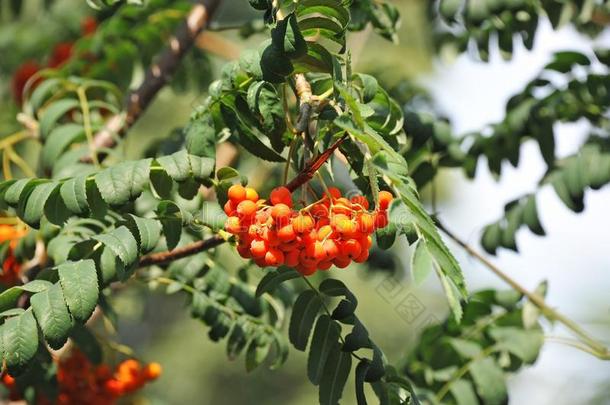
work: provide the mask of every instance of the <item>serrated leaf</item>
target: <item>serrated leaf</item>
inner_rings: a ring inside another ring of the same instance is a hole
[[[315,326],[313,334],[307,362],[307,368],[309,380],[315,385],[320,384],[326,361],[332,349],[336,349],[339,341],[341,328],[337,322],[333,320],[327,315],[323,314],[318,319]]]
[[[478,404],[479,402],[477,398],[472,384],[469,380],[463,379],[459,379],[451,384],[450,389],[451,394],[455,400],[458,405],[469,405]]]
[[[272,44],[276,49],[290,58],[298,58],[307,52],[307,46],[296,20],[296,16],[291,13],[283,19],[278,21],[276,25],[271,32]]]
[[[51,171],[57,161],[70,145],[85,139],[85,135],[84,128],[80,125],[71,123],[56,127],[49,135],[42,148],[40,161],[43,169],[47,171]]]
[[[35,319],[31,309],[18,316],[10,318],[4,323],[3,330],[3,335],[4,357],[8,371],[13,376],[18,376],[24,371],[36,353],[38,346],[38,333]]]
[[[246,353],[246,357],[245,361],[246,367],[246,371],[250,372],[259,366],[267,357],[269,353],[271,346],[271,342],[269,338],[265,335],[260,335],[250,341]]]
[[[331,351],[325,364],[323,374],[321,380],[319,392],[319,399],[320,405],[338,405],[342,395],[344,387],[350,372],[352,359],[350,353],[341,351],[338,343]]]
[[[305,350],[314,321],[318,314],[322,305],[322,303],[319,297],[314,291],[306,290],[298,296],[294,304],[289,326],[289,340],[297,350],[303,351]]]
[[[127,268],[135,264],[138,258],[138,246],[137,241],[127,226],[120,226],[107,233],[93,236],[92,239],[96,240],[104,244],[108,248],[112,250],[121,260]]]
[[[47,201],[50,196],[58,186],[58,183],[51,182],[47,183],[41,184],[34,188],[27,198],[27,200],[22,218],[27,224],[35,228],[39,227],[41,218],[44,214],[44,208]]]
[[[416,285],[421,285],[426,278],[430,275],[434,268],[433,261],[424,243],[419,240],[415,243],[415,248],[411,257],[411,268],[413,279]]]
[[[144,188],[148,184],[149,178],[150,166],[152,161],[150,158],[137,161],[120,163],[115,166],[111,167],[100,172],[95,176],[95,183],[103,200],[110,205],[122,205],[139,197]]]
[[[138,217],[132,214],[127,214],[127,225],[132,235],[137,236],[137,240],[140,252],[144,254],[149,252],[154,249],[160,239],[162,226],[159,221],[154,219]]]
[[[51,288],[33,295],[30,300],[33,311],[36,318],[45,338],[53,349],[57,350],[65,344],[72,326],[72,320],[67,308],[61,288],[60,284],[54,284]]]
[[[486,404],[493,405],[497,405],[504,404],[507,399],[507,389],[504,374],[501,368],[496,364],[492,358],[477,359],[471,363],[469,372],[474,382],[478,395],[484,400]]]
[[[182,225],[185,220],[183,217],[184,214],[178,205],[171,201],[164,200],[160,202],[157,208],[157,214],[162,225],[163,233],[166,238],[166,243],[169,250],[174,249],[180,240],[182,230]]]
[[[71,314],[76,321],[83,323],[87,321],[93,312],[97,303],[99,291],[96,269],[93,260],[83,260],[78,262],[67,262],[62,264],[57,267],[59,278],[66,303]]]
[[[262,296],[264,293],[273,291],[277,286],[286,281],[300,277],[300,273],[298,273],[295,269],[281,266],[276,270],[272,270],[266,273],[259,283],[256,289],[255,296],[258,297]]]
[[[60,194],[67,208],[74,214],[83,214],[88,211],[89,207],[87,200],[87,181],[86,176],[79,176],[74,178],[69,179],[62,184],[60,190]]]

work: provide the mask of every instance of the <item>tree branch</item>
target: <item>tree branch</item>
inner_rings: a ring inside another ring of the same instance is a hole
[[[139,267],[144,267],[154,265],[161,265],[208,250],[218,246],[224,243],[226,240],[219,236],[213,236],[213,237],[188,244],[184,246],[176,248],[170,251],[149,254],[140,258]]]
[[[541,313],[548,319],[552,321],[557,321],[561,323],[574,333],[582,342],[591,348],[594,355],[601,359],[610,360],[610,349],[592,337],[575,322],[556,310],[548,306],[543,297],[526,289],[499,268],[452,232],[447,229],[444,225],[437,220],[436,223],[438,228],[444,232],[447,236],[460,246],[470,255],[479,261],[486,267],[517,291],[524,295],[531,302],[540,309]]]
[[[215,12],[221,0],[198,0],[192,7],[185,20],[178,28],[175,34],[169,38],[168,45],[158,56],[155,61],[147,70],[142,84],[136,89],[130,92],[126,98],[124,110],[109,119],[104,127],[94,137],[93,142],[90,146],[92,153],[97,153],[98,149],[110,148],[116,145],[115,136],[123,136],[128,129],[137,121],[150,104],[159,90],[165,86],[177,69],[181,60],[187,52],[194,44],[198,36],[207,26],[210,19]],[[91,156],[84,156],[81,161],[91,163]]]

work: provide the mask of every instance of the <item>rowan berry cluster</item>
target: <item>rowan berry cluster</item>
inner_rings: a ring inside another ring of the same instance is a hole
[[[114,371],[106,364],[94,365],[79,351],[73,350],[68,357],[58,362],[57,377],[59,392],[56,400],[51,400],[47,397],[39,396],[35,402],[39,405],[53,404],[60,405],[78,405],[82,404],[105,405],[112,405],[119,399],[142,388],[145,384],[159,377],[161,373],[161,367],[157,362],[144,365],[133,359],[126,360],[119,364]],[[1,381],[9,390],[11,400],[20,400],[22,396],[14,379],[6,373]]]
[[[372,232],[388,225],[387,209],[393,197],[391,193],[385,191],[379,192],[379,205],[375,211],[369,211],[369,202],[364,196],[356,196],[347,200],[337,188],[329,188],[327,193],[322,199],[301,209],[293,209],[293,201],[291,191],[285,187],[278,187],[272,191],[268,201],[259,198],[258,194],[254,189],[233,184],[228,191],[228,200],[223,209],[228,216],[224,229],[238,238],[237,251],[244,258],[251,258],[260,267],[276,267],[282,265],[293,267],[304,275],[311,275],[317,270],[327,270],[334,265],[340,268],[346,268],[352,261],[360,263],[367,261],[372,241]]]
[[[6,287],[14,286],[21,283],[21,264],[15,256],[14,251],[18,241],[26,234],[26,231],[20,227],[4,224],[0,225],[0,244],[8,242],[10,244],[7,248],[6,254],[2,263],[2,271],[0,275],[0,284]]]

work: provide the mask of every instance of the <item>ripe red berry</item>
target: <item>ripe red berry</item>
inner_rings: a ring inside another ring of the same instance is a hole
[[[367,249],[363,249],[360,255],[356,258],[353,260],[357,263],[362,263],[368,260],[369,254],[369,250]]]
[[[368,210],[369,206],[369,202],[368,202],[367,198],[361,195],[359,195],[351,198],[351,200],[352,204],[363,210]]]
[[[299,263],[299,259],[300,251],[297,249],[295,249],[284,253],[284,257],[285,259],[284,263],[286,266],[293,267],[297,266]]]
[[[341,197],[341,192],[338,188],[334,187],[330,187],[329,189],[328,187],[328,192],[331,196],[333,199],[337,199]]]
[[[353,239],[349,239],[343,243],[339,247],[341,255],[346,256],[353,260],[359,256],[362,252],[362,248],[360,244],[357,240]]]
[[[358,231],[364,233],[372,233],[375,228],[375,217],[371,214],[367,212],[362,212],[357,218]]]
[[[317,270],[315,265],[312,265],[308,266],[303,264],[299,264],[301,265],[296,266],[296,270],[300,273],[305,276],[308,276],[314,274]]]
[[[387,211],[379,211],[375,213],[375,227],[379,229],[379,228],[383,228],[387,226],[389,222],[388,217]]]
[[[277,236],[281,242],[289,242],[295,239],[296,238],[296,234],[291,224],[288,224],[278,229],[277,234]]]
[[[292,195],[289,189],[285,187],[281,186],[274,189],[270,194],[270,200],[273,205],[279,204],[281,203],[287,205],[288,207],[292,207]]]
[[[329,260],[327,260],[319,263],[318,262],[317,268],[320,270],[326,270],[330,269],[331,266],[332,268],[333,262]]]
[[[342,257],[338,257],[333,260],[333,263],[336,267],[341,268],[346,268],[350,263],[350,259],[348,258]]]
[[[384,190],[379,192],[379,209],[382,210],[387,210],[387,209],[392,201],[393,199],[393,195],[389,192]]]
[[[266,252],[265,257],[265,262],[267,266],[275,266],[273,267],[279,266],[283,264],[285,259],[284,254],[281,250],[275,248],[271,248]]]
[[[225,203],[225,204],[223,208],[226,215],[230,216],[234,214],[237,206],[233,201],[229,200]]]
[[[334,240],[330,239],[328,239],[322,243],[327,257],[329,259],[333,259],[339,255],[339,248]]]
[[[243,186],[239,184],[236,184],[231,186],[228,190],[228,198],[233,201],[236,205],[245,200],[246,198],[246,190]]]
[[[271,215],[274,220],[276,224],[284,225],[284,224],[288,223],[288,219],[292,213],[291,209],[284,203],[278,203],[271,208]]]

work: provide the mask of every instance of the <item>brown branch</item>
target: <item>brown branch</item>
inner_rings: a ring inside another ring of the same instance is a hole
[[[198,36],[207,26],[210,19],[215,12],[221,0],[198,0],[192,7],[185,20],[177,29],[176,33],[169,38],[168,45],[158,56],[155,62],[147,70],[142,84],[136,89],[130,92],[126,99],[124,110],[109,119],[104,127],[95,136],[91,148],[94,154],[100,149],[113,147],[116,143],[115,136],[123,136],[128,129],[137,121],[150,104],[160,89],[166,85],[177,69],[181,60],[187,52],[194,44]],[[91,156],[84,156],[81,161],[90,163],[92,160]]]
[[[305,167],[294,179],[289,182],[286,186],[291,192],[294,191],[304,184],[311,180],[320,167],[327,161],[334,152],[344,141],[348,135],[344,135],[328,148],[314,159],[308,162]]]
[[[139,267],[144,267],[152,265],[161,265],[208,250],[218,246],[224,243],[226,240],[219,236],[213,236],[213,237],[188,244],[184,246],[176,248],[170,251],[149,254],[140,258]]]

